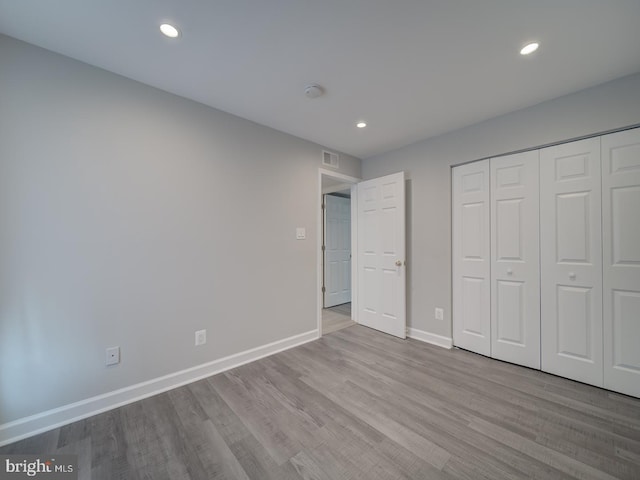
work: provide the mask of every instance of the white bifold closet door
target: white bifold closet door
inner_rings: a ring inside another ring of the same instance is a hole
[[[490,272],[491,268],[490,255],[490,178],[489,159],[454,168],[452,178],[453,254],[453,338],[456,346],[489,356],[491,352],[490,317]]]
[[[542,370],[598,386],[603,386],[603,359],[601,206],[600,137],[541,149],[540,154],[540,183],[541,301]]]
[[[540,369],[540,289],[539,264],[539,151],[532,151],[490,159],[491,183],[491,357],[534,368]]]
[[[604,386],[613,390],[640,397],[640,128],[602,136],[603,238],[603,255],[604,273],[603,277],[604,329]]]

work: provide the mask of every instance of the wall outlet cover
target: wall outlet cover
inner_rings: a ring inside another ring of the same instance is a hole
[[[438,320],[443,320],[444,318],[444,312],[442,308],[436,307],[435,310],[435,319]]]

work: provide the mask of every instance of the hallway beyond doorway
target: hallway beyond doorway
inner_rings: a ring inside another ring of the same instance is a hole
[[[351,302],[328,308],[322,309],[322,333],[323,335],[340,330],[342,329],[356,324],[351,318]]]

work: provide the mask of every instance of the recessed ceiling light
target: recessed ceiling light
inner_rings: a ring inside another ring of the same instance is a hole
[[[170,24],[165,23],[160,25],[160,29],[162,33],[166,36],[171,38],[175,38],[179,36],[180,34],[179,30],[177,28]]]
[[[356,124],[357,128],[361,128],[361,129],[366,127],[368,125],[364,122],[359,122]]]
[[[523,55],[528,55],[534,52],[538,49],[539,45],[538,43],[534,42],[526,45],[520,50],[520,54]]]

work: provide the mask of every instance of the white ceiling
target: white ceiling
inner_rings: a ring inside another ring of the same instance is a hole
[[[413,142],[639,71],[640,67],[640,0],[144,0],[0,0],[0,32],[297,136],[363,159]],[[181,38],[173,41],[162,36],[157,26],[167,20],[182,30]],[[315,99],[305,98],[304,86],[316,82],[326,88],[326,95]],[[533,39],[541,42],[540,50],[528,58],[519,55],[520,46]],[[370,125],[361,131],[354,126],[359,119]]]

